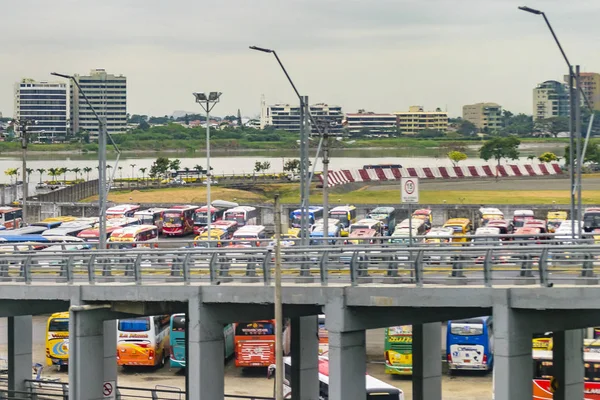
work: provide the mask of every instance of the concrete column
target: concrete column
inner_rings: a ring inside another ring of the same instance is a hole
[[[104,364],[104,381],[109,382],[114,381],[116,387],[118,383],[118,369],[116,353],[117,345],[117,320],[104,321],[103,334],[104,358],[103,356]]]
[[[224,399],[224,346],[223,333],[224,327],[223,322],[219,320],[217,312],[209,306],[203,305],[198,297],[192,297],[188,303],[187,323],[188,328],[186,334],[188,347],[186,365],[188,398],[200,400]]]
[[[329,331],[329,400],[364,400],[366,396],[366,343],[365,330],[345,332],[335,332]]]
[[[584,398],[584,372],[583,349],[583,330],[553,331],[553,374],[558,387],[554,394],[554,400],[567,400]]]
[[[291,323],[291,382],[293,399],[298,400],[319,400],[318,359],[318,316],[309,316],[307,317],[292,318]]]
[[[442,391],[441,384],[442,380],[441,345],[441,322],[432,323],[413,325],[413,371],[412,378],[413,400],[441,400],[442,396]]]
[[[32,379],[32,316],[27,316],[17,316],[8,318],[8,387],[9,391],[25,391],[27,386],[24,379]],[[15,393],[16,398],[21,396]]]
[[[69,331],[69,398],[80,400],[96,400],[103,399],[104,359],[104,322],[99,310],[70,312]],[[111,352],[116,353],[116,348],[112,348]]]
[[[531,399],[533,397],[532,390],[532,332],[528,330],[529,324],[526,316],[511,308],[506,302],[498,301],[493,308],[495,363],[494,380],[495,400]]]

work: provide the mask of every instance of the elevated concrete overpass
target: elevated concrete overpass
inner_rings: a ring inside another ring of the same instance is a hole
[[[365,330],[404,324],[413,324],[413,399],[441,399],[440,321],[486,315],[494,316],[495,378],[495,400],[532,399],[532,333],[554,331],[555,376],[559,383],[555,399],[583,399],[583,328],[600,325],[600,286],[595,278],[595,246],[554,246],[544,254],[531,250],[536,258],[519,259],[518,268],[507,269],[492,249],[481,261],[481,251],[462,249],[462,258],[435,259],[435,272],[423,256],[446,257],[451,249],[436,249],[424,255],[421,250],[370,248],[370,252],[379,251],[379,259],[355,256],[346,261],[310,257],[299,264],[291,261],[293,253],[325,252],[311,248],[284,252],[288,259],[283,267],[288,273],[283,288],[284,315],[292,319],[292,385],[295,399],[318,399],[317,353],[317,314],[324,312],[330,341],[330,399],[365,399],[364,376],[366,372]],[[260,263],[256,251],[252,259],[229,255],[231,248],[213,251],[181,250],[177,256],[186,260],[187,266],[168,260],[171,251],[148,251],[66,252],[55,256],[36,253],[3,257],[5,269],[0,268],[0,317],[9,317],[9,388],[23,391],[25,379],[31,378],[31,316],[70,309],[70,399],[102,399],[102,382],[117,380],[115,319],[131,316],[186,312],[189,326],[187,337],[188,348],[187,393],[191,399],[223,399],[222,326],[230,322],[273,318],[273,294],[269,269],[247,267]],[[382,253],[398,256],[384,261],[412,265],[399,275],[381,267]],[[155,265],[140,262],[140,253],[145,259],[164,260]],[[131,265],[120,266],[116,260],[131,259]],[[332,269],[339,270],[339,280],[331,277]],[[520,250],[503,247],[503,255]],[[113,260],[108,271],[103,260]],[[213,266],[200,260],[213,259]]]

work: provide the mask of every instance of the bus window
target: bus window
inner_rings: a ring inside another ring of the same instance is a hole
[[[553,362],[549,360],[534,360],[534,379],[551,379],[552,377]]]
[[[492,321],[491,317],[481,317],[468,319],[452,321],[448,321],[446,347],[448,367],[450,371],[457,370],[481,370],[485,371],[493,369],[493,340]]]

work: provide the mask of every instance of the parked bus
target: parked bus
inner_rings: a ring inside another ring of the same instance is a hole
[[[378,243],[382,242],[380,231],[373,229],[359,228],[352,231],[344,242],[344,244],[363,245]]]
[[[433,217],[432,210],[430,209],[416,209],[412,214],[412,218],[415,219],[421,219],[425,221],[426,228],[427,230],[431,229],[431,228],[433,224]]]
[[[260,320],[252,322],[240,322],[235,324],[235,336],[234,340],[235,348],[235,363],[236,367],[267,367],[275,363],[275,320]]]
[[[107,224],[106,222],[107,227],[123,227],[136,225],[140,225],[141,223],[142,222],[138,219],[133,217],[124,217],[120,218],[115,218],[107,220]]]
[[[412,375],[412,325],[390,327],[385,329],[384,345],[385,365],[385,374],[408,375]]]
[[[170,368],[186,368],[185,348],[186,336],[185,337],[186,327],[186,319],[184,313],[172,315],[170,319],[170,347]],[[234,354],[234,328],[233,324],[227,324],[224,328],[223,332],[224,340],[224,355],[225,361]]]
[[[7,230],[11,229],[15,229],[19,228],[23,226],[22,210],[21,208],[7,207],[0,207],[0,225],[3,225]]]
[[[338,219],[342,224],[345,228],[349,228],[350,225],[356,221],[357,215],[357,210],[355,206],[349,205],[351,206],[339,206],[335,207],[329,211],[329,217],[331,218]]]
[[[261,240],[267,238],[266,232],[266,228],[261,225],[247,225],[249,226],[244,226],[234,232],[233,237],[235,244],[243,244],[250,245],[253,247],[259,247],[262,245]]]
[[[328,332],[326,328],[325,321],[325,315],[321,313],[318,317],[318,328],[319,346],[318,350],[319,356],[328,353],[329,349],[329,345]]]
[[[77,237],[79,233],[87,229],[91,229],[93,227],[88,224],[80,224],[74,223],[68,225],[64,222],[62,225],[56,228],[46,230],[41,234],[44,236],[70,236]]]
[[[138,219],[142,225],[153,225],[157,227],[159,235],[162,234],[163,228],[163,212],[168,209],[162,208],[151,208],[144,210],[134,212],[134,218]]]
[[[586,232],[592,232],[597,229],[600,229],[600,208],[586,208],[583,215],[583,230]]]
[[[184,236],[194,231],[194,214],[198,207],[191,205],[181,205],[179,206],[175,206],[168,209],[163,212],[164,223],[163,224],[163,233],[167,236]]]
[[[373,230],[377,231],[380,235],[383,234],[383,225],[380,220],[370,219],[362,219],[350,225],[349,230],[349,234],[356,230],[362,229],[366,229]]]
[[[504,214],[497,208],[480,208],[479,211],[481,215],[480,224],[480,226],[486,226],[489,221],[494,220],[500,219],[504,219]]]
[[[1,234],[3,235],[38,235],[49,229],[50,228],[48,228],[44,226],[39,226],[31,225],[29,226],[24,227],[8,230],[7,230]]]
[[[523,227],[526,221],[532,220],[535,218],[534,215],[534,211],[525,209],[526,210],[515,210],[513,213],[512,225],[515,228]]]
[[[148,366],[153,367],[159,365],[164,365],[169,356],[169,333],[170,315],[160,315],[129,319],[122,319],[117,321],[117,364],[120,366]]]
[[[309,206],[308,211],[308,226],[313,225],[319,219],[323,217],[324,209],[322,206]],[[302,216],[302,209],[296,209],[290,213],[290,226],[296,228],[301,228]]]
[[[567,211],[551,211],[547,213],[547,218],[546,223],[548,232],[553,233],[556,231],[563,221],[567,220],[568,216]]]
[[[396,211],[394,207],[376,207],[367,214],[367,218],[376,220],[381,221],[384,230],[383,234],[386,236],[390,236],[394,231],[396,224]]]
[[[367,374],[365,378],[366,392],[366,400],[404,400],[403,391]],[[329,360],[325,357],[320,357],[318,361],[319,383],[319,399],[329,400]],[[291,357],[284,357],[284,376],[283,382],[284,384],[284,398],[288,399],[292,398],[291,387],[292,386],[291,379]],[[273,377],[277,373],[274,365],[269,366],[269,377]]]
[[[136,211],[140,210],[140,205],[122,204],[117,206],[109,207],[106,211],[106,219],[118,218],[129,217],[134,217]]]
[[[207,206],[202,206],[195,211],[194,222],[194,234],[199,235],[205,228],[207,226],[208,208]],[[211,227],[216,222],[222,220],[226,209],[217,207],[211,206]]]
[[[233,221],[237,222],[238,226],[242,227],[246,225],[257,225],[258,211],[255,207],[247,206],[238,206],[225,211],[223,218],[225,220]]]
[[[110,247],[124,248],[143,247],[151,248],[152,247],[158,247],[158,228],[153,225],[140,225],[136,226],[131,226],[117,229],[112,232],[109,239],[111,245]],[[133,242],[149,242],[142,244]]]
[[[59,371],[68,365],[69,351],[69,312],[59,312],[51,315],[47,320],[46,333],[46,364],[49,366],[55,365],[58,367]]]
[[[220,229],[215,228],[210,230],[210,242],[209,240],[208,231],[204,231],[199,235],[194,238],[193,247],[202,247],[206,248],[211,247],[222,247],[223,243],[221,242],[228,239],[226,232]]]
[[[448,321],[447,329],[446,350],[449,373],[458,370],[478,370],[489,371],[493,369],[494,359],[493,330],[492,318],[488,316],[482,317]]]
[[[226,239],[230,239],[233,238],[233,235],[238,228],[237,222],[233,221],[219,220],[221,221],[216,221],[214,225],[211,226],[211,228],[219,229],[224,231],[225,233],[226,231]]]
[[[443,227],[446,228],[452,228],[454,236],[462,236],[470,234],[472,229],[471,221],[466,218],[454,218],[447,220]],[[452,242],[467,242],[469,238],[462,237],[452,238]]]
[[[99,236],[100,232],[99,228],[90,228],[82,231],[77,234],[77,237],[82,239],[88,242],[99,242]],[[122,228],[115,226],[106,226],[106,239],[109,240],[111,233],[118,229]]]

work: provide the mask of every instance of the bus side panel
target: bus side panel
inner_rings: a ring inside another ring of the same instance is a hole
[[[386,328],[385,333],[385,341],[384,345],[385,355],[385,374],[406,375],[412,375],[412,327],[408,326],[403,326],[399,327]],[[393,333],[396,329],[397,331],[395,334],[391,334],[390,329]],[[397,333],[401,331],[401,335]]]
[[[176,332],[170,331],[170,352],[171,350],[170,364],[171,368],[185,368],[186,364],[185,353],[185,343],[186,339],[185,336],[185,332]]]
[[[48,332],[46,342],[46,363],[48,366],[57,365],[68,365],[69,349],[69,332]]]

